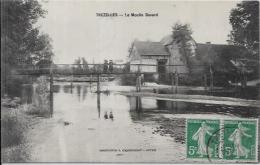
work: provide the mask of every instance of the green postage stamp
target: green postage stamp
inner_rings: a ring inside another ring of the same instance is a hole
[[[258,119],[235,119],[237,120],[229,119],[222,120],[200,119],[186,119],[186,154],[188,159],[208,159],[209,161],[214,160],[240,162],[258,162]]]

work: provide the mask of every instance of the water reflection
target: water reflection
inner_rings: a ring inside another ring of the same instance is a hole
[[[50,102],[49,100],[50,106],[50,117],[54,116],[53,115],[53,90],[50,90]]]
[[[60,85],[53,85],[53,92],[55,93],[59,93],[60,91]]]
[[[76,86],[78,99],[80,102],[81,90],[81,86],[79,85]]]
[[[87,96],[88,91],[86,86],[83,86],[83,91],[82,95],[84,96],[82,96],[83,102],[86,98],[86,94]]]
[[[98,114],[98,118],[100,118],[101,107],[100,106],[100,93],[97,93],[97,104]]]
[[[259,112],[259,108],[251,107],[230,106],[226,105],[217,105],[196,103],[192,103],[176,101],[169,101],[154,99],[145,98],[137,97],[127,97],[129,103],[130,115],[133,120],[141,120],[146,117],[159,113],[164,114],[216,114],[233,115],[241,117],[258,117],[260,116]],[[91,101],[90,97],[96,100],[97,115],[99,119],[101,116],[101,103],[107,98],[113,99],[115,95],[110,95],[110,92],[103,86],[104,90],[100,93],[93,93],[88,97],[87,97],[89,85],[81,83],[83,84],[77,84],[74,89],[70,84],[55,84],[53,87],[53,93],[61,93],[60,88],[62,88],[65,94],[73,94],[73,91],[76,91],[75,95],[76,95],[78,102],[89,102]],[[24,85],[21,91],[21,95],[22,103],[29,104],[33,103],[33,99],[37,98],[35,95],[34,87],[30,85]],[[55,101],[55,96],[50,92],[50,112],[52,115],[54,110],[53,105]],[[113,101],[112,104],[116,103],[116,100]],[[108,116],[111,110],[108,110]],[[103,96],[101,100],[101,95]],[[114,113],[113,118],[114,120]],[[85,106],[88,107],[88,105]]]
[[[73,93],[73,86],[69,85],[63,85],[63,92],[66,93]]]
[[[193,103],[177,101],[169,101],[153,99],[148,98],[132,97],[128,97],[130,106],[130,112],[131,116],[134,121],[143,120],[146,118],[152,117],[154,115],[159,113],[162,114],[213,114],[211,115],[217,114],[221,114],[230,116],[247,117],[259,117],[260,115],[259,108],[251,107],[234,106],[222,105],[205,104],[199,103]]]

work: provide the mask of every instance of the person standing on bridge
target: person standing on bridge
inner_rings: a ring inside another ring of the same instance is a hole
[[[107,73],[108,69],[108,61],[106,60],[104,60],[103,71],[105,73]]]
[[[113,71],[113,61],[111,60],[109,60],[109,72],[112,73]]]

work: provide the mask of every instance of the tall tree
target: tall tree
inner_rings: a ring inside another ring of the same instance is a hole
[[[244,1],[242,2],[237,4],[236,8],[232,9],[230,15],[229,19],[232,26],[232,30],[230,35],[230,39],[235,45],[239,45],[244,46],[250,49],[253,49],[254,45],[254,44],[259,43],[259,2],[257,1]]]
[[[179,45],[181,53],[182,54],[184,55],[182,59],[183,62],[189,65],[189,57],[194,56],[195,56],[195,47],[196,45],[194,40],[191,35],[192,35],[192,31],[189,24],[185,24],[177,23],[171,28],[173,29],[172,33],[173,41],[178,45]]]
[[[25,63],[31,63],[36,62],[43,59],[49,59],[53,54],[49,36],[45,34],[40,34],[39,30],[34,26],[38,19],[45,16],[44,15],[47,11],[43,10],[41,4],[36,0],[5,0],[1,1],[2,8],[1,12],[2,24],[1,39],[1,43],[3,50],[1,56],[5,63],[10,65],[13,67],[18,64]]]
[[[12,83],[8,80],[7,80],[11,72],[16,69],[18,64],[34,64],[41,60],[51,60],[53,55],[50,37],[48,35],[40,33],[39,29],[35,27],[35,23],[37,22],[39,18],[44,17],[46,11],[42,9],[41,4],[36,0],[1,0],[1,50],[1,94],[8,93],[6,86]]]
[[[77,71],[81,70],[81,58],[79,56],[78,58],[74,60],[75,67],[74,67]]]
[[[90,68],[88,66],[88,63],[85,58],[86,57],[82,57],[81,59],[82,61],[83,66],[82,66],[84,71],[86,71]]]

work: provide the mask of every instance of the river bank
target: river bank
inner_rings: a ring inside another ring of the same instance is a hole
[[[3,106],[1,106],[1,157],[1,161],[4,162],[23,162],[28,159],[27,158],[26,148],[27,146],[26,138],[28,130],[30,130],[31,127],[38,122],[36,119],[29,115],[27,115],[21,106],[18,106],[14,108],[10,108]]]

